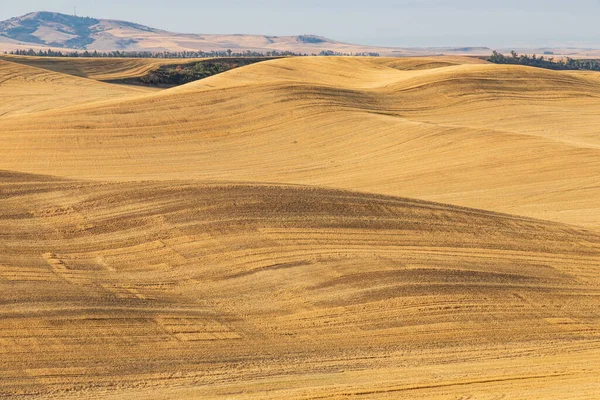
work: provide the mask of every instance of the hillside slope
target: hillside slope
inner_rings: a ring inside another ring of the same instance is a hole
[[[34,112],[52,110],[73,106],[73,104],[86,104],[101,101],[119,99],[144,94],[148,91],[142,88],[110,85],[87,79],[82,79],[69,75],[49,71],[2,60],[0,60],[0,117],[28,114]]]
[[[0,140],[0,168],[31,173],[47,173],[64,177],[104,180],[174,179],[227,180],[308,184],[414,197],[600,228],[600,185],[600,140],[597,111],[600,106],[600,81],[589,74],[564,73],[524,67],[474,64],[472,59],[419,58],[415,59],[292,58],[270,61],[234,70],[204,80],[154,94],[90,106],[81,105],[60,111],[4,119]],[[34,159],[23,154],[38,154]]]
[[[600,235],[576,227],[415,200],[324,189],[283,185],[206,183],[177,181],[117,183],[68,181],[51,177],[1,172],[0,177],[0,303],[0,393],[13,398],[171,398],[338,398],[346,395],[367,398],[427,398],[501,396],[593,398],[599,389],[595,367],[600,358]]]
[[[183,60],[163,59],[127,58],[65,58],[43,57],[23,56],[3,55],[0,59],[8,61],[66,74],[81,77],[102,81],[106,81],[138,77],[146,74],[150,71],[165,65],[171,65]],[[202,59],[187,59],[183,62],[191,62],[204,60]]]

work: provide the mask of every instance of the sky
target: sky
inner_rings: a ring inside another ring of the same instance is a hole
[[[275,0],[84,0],[0,0],[0,21],[34,11],[53,11],[71,14],[76,6],[78,15],[99,18],[121,19],[175,32],[192,33],[233,33],[279,35],[315,34],[342,41],[360,44],[401,47],[484,46],[495,48],[544,47],[559,47],[563,46],[600,48],[600,0],[299,0],[295,1]]]

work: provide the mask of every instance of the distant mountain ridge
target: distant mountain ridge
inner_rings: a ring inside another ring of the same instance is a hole
[[[59,13],[43,12],[35,12],[0,22],[0,34],[6,37],[14,40],[57,47],[78,48],[82,48],[94,42],[92,35],[100,29],[100,25],[101,20],[93,18],[71,16]]]
[[[0,22],[0,49],[9,47],[22,48],[29,46],[39,48],[110,51],[114,50],[133,51],[224,51],[228,49],[258,51],[265,52],[274,50],[283,51],[291,51],[308,54],[328,50],[345,53],[367,52],[376,51],[376,47],[346,44],[315,35],[279,36],[242,35],[238,34],[226,35],[208,35],[174,33],[126,21],[82,17],[44,11],[34,12]]]
[[[42,50],[49,49],[67,52],[83,50],[105,52],[119,51],[146,52],[226,52],[229,48],[235,53],[248,51],[262,53],[277,51],[307,54],[364,54],[375,53],[385,56],[463,55],[476,56],[491,56],[492,49],[485,47],[474,47],[470,46],[413,48],[350,44],[315,35],[303,34],[292,36],[249,35],[243,34],[195,34],[175,33],[127,21],[75,16],[45,11],[40,11],[0,21],[0,52],[8,52],[16,50]],[[550,50],[554,53],[555,57],[568,56],[575,58],[600,58],[600,49],[552,48],[499,48],[495,50],[505,53],[515,50],[522,54],[541,54]]]

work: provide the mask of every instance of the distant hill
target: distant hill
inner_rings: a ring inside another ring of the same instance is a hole
[[[223,52],[230,49],[235,53],[248,51],[266,53],[270,51],[290,51],[296,53],[317,54],[323,51],[343,54],[376,53],[385,56],[463,55],[480,56],[491,56],[492,49],[485,47],[436,47],[422,48],[384,47],[345,43],[316,35],[304,34],[293,36],[281,36],[230,34],[195,34],[175,33],[127,21],[82,17],[44,11],[31,13],[0,22],[0,52],[31,49],[38,50],[50,49],[65,51],[97,50],[103,52],[118,51],[128,51],[175,52],[186,51]],[[564,48],[542,48],[538,49],[517,47],[494,49],[506,53],[515,50],[522,54],[540,54],[551,51],[555,57],[569,56],[573,58],[600,58],[600,50]]]
[[[0,22],[0,50],[10,50],[18,48],[43,48],[109,51],[115,50],[132,51],[224,51],[228,49],[236,50],[265,52],[275,50],[313,54],[326,50],[343,53],[376,52],[387,54],[396,49],[348,44],[313,35],[285,36],[242,35],[238,34],[225,35],[183,34],[170,32],[126,21],[113,20],[74,16],[51,12],[35,12]]]

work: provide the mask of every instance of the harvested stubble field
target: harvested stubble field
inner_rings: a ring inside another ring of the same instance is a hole
[[[600,359],[600,79],[591,74],[485,64],[472,59],[443,57],[402,59],[336,58],[294,58],[266,61],[158,93],[106,83],[0,60],[0,398],[192,399],[197,398],[599,398],[598,366]]]
[[[0,59],[16,63],[45,69],[56,72],[102,81],[112,81],[139,77],[144,75],[149,72],[162,66],[175,64],[179,62],[189,63],[207,60],[205,59],[155,59],[133,58],[62,58],[46,57],[26,56],[4,55]]]

